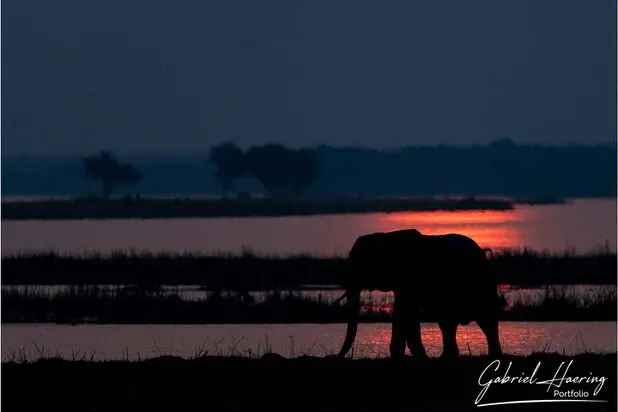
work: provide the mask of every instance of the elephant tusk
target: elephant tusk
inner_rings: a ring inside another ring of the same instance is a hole
[[[340,302],[344,299],[347,298],[347,297],[349,293],[347,290],[343,295],[334,301],[333,304],[336,304]]]

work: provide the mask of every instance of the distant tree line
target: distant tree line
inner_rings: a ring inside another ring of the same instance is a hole
[[[221,144],[212,146],[207,161],[217,167],[214,176],[220,183],[224,196],[232,189],[235,180],[245,177],[253,177],[257,179],[270,196],[300,196],[314,181],[318,174],[318,170],[313,152],[307,149],[291,150],[280,144],[269,144],[251,147],[246,153],[232,142],[226,142]],[[112,193],[115,186],[122,185],[136,185],[142,178],[142,173],[133,164],[125,163],[120,163],[110,151],[103,151],[83,159],[83,166],[87,177],[101,183],[101,196],[108,198]]]
[[[90,156],[83,159],[83,163],[84,171],[89,179],[101,182],[101,195],[106,198],[110,196],[115,186],[120,185],[136,185],[142,178],[142,174],[134,165],[127,163],[120,163],[110,151],[101,151],[99,154]]]
[[[78,195],[84,192],[84,175],[101,183],[101,194],[110,195],[118,186],[135,187],[140,193],[157,194],[187,194],[245,192],[265,192],[272,196],[303,195],[315,196],[448,195],[476,196],[487,195],[550,197],[574,197],[617,196],[617,161],[616,144],[552,146],[532,144],[517,144],[506,137],[484,145],[454,146],[414,146],[393,150],[379,150],[368,148],[319,146],[306,149],[293,150],[280,144],[270,144],[251,147],[244,151],[231,142],[213,145],[208,152],[183,154],[165,154],[122,156],[122,162],[109,152],[102,152],[86,158],[64,157],[3,156],[1,165],[3,176],[3,195]]]

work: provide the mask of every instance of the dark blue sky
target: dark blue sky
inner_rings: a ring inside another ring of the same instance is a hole
[[[614,141],[616,137],[616,2],[612,0],[473,0],[400,0],[160,1],[7,0],[2,2],[2,154],[45,153],[82,154],[104,148],[124,152],[187,152],[207,149],[211,144],[232,138],[242,146],[277,141],[293,146],[327,143],[334,145],[363,145],[381,148],[417,144],[452,144],[483,143],[501,136],[511,136],[515,141],[551,143]]]

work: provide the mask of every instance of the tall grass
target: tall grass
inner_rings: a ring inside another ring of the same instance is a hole
[[[339,323],[348,320],[343,305],[333,304],[334,297],[322,293],[306,294],[299,291],[271,291],[261,294],[214,291],[206,291],[197,297],[183,297],[181,291],[167,290],[160,288],[147,289],[113,286],[68,286],[55,291],[28,286],[4,286],[2,292],[2,322],[51,322],[70,323],[87,321],[97,323],[312,323]],[[501,318],[505,320],[536,321],[589,321],[616,320],[616,288],[601,288],[597,290],[579,291],[568,286],[554,287],[548,286],[534,296],[502,294],[503,308]],[[377,296],[369,294],[364,298],[361,322],[376,322],[389,321],[392,307],[388,295]],[[425,315],[422,321],[435,321],[430,315]]]
[[[617,296],[616,288],[595,288],[583,292],[572,286],[547,286],[542,289],[540,296],[536,296],[528,294],[521,294],[514,298],[505,313],[505,319],[519,320],[533,317],[537,320],[554,320],[559,319],[582,320],[615,320],[617,309]]]
[[[307,285],[339,286],[346,272],[346,256],[314,256],[307,254],[298,254],[285,256],[259,255],[245,249],[241,254],[223,253],[201,254],[179,253],[158,253],[130,251],[117,251],[107,254],[92,252],[77,254],[65,254],[53,251],[20,253],[2,258],[2,279],[4,285],[15,284],[91,284],[176,285],[204,285],[214,289],[297,289]],[[497,250],[491,260],[499,283],[523,285],[574,284],[617,284],[617,254],[607,248],[587,253],[537,251],[524,248]]]

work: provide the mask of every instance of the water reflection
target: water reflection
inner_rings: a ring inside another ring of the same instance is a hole
[[[388,215],[381,218],[381,225],[385,231],[394,230],[402,228],[419,228],[424,233],[428,234],[461,233],[469,236],[476,240],[483,247],[504,248],[525,243],[524,236],[518,224],[522,223],[523,217],[515,211],[464,211],[458,212],[440,211],[438,212],[416,213],[404,213]]]
[[[393,230],[404,227],[409,228],[417,228],[426,234],[462,233],[470,236],[485,247],[497,248],[530,246],[535,249],[562,250],[574,248],[581,251],[607,247],[616,249],[616,230],[617,220],[615,199],[577,199],[564,205],[518,206],[515,210],[497,211],[464,211],[410,212],[375,216],[378,220],[377,226],[384,230]]]
[[[41,221],[2,221],[2,256],[28,250],[57,250],[61,252],[98,251],[105,253],[129,249],[154,251],[197,252],[238,252],[247,247],[258,253],[284,255],[296,253],[308,253],[320,255],[346,255],[357,236],[367,233],[413,227],[430,234],[457,232],[468,234],[485,247],[495,248],[528,246],[534,249],[562,250],[573,247],[582,251],[608,246],[614,250],[616,246],[616,199],[580,199],[564,205],[522,206],[510,211],[419,212],[261,218],[117,220]]]
[[[459,326],[457,332],[457,341],[462,354],[478,355],[487,353],[487,343],[484,335],[475,323],[470,325]],[[360,345],[362,350],[365,354],[378,348],[381,355],[386,355],[391,336],[391,329],[381,326],[368,331],[362,338]],[[439,327],[433,324],[422,324],[422,340],[430,356],[439,356],[441,352],[443,344],[442,337]],[[501,336],[504,345],[511,347],[522,348],[524,342],[517,338],[513,339],[515,335],[509,330],[514,327],[510,325],[502,331]],[[408,349],[406,347],[406,352],[410,354]]]
[[[498,285],[498,292],[505,298],[507,309],[517,302],[523,302],[527,304],[535,304],[543,300],[547,294],[553,291],[559,295],[574,300],[581,300],[591,297],[601,300],[616,294],[616,285],[590,285],[580,284],[578,285],[556,285],[548,289],[542,287],[528,288],[522,288],[511,285]],[[14,293],[26,296],[49,299],[60,299],[68,295],[80,295],[92,298],[94,296],[114,296],[125,291],[137,290],[134,286],[114,285],[81,286],[69,285],[2,285],[0,289],[5,293]],[[187,301],[208,301],[212,292],[197,285],[164,285],[157,289],[150,290],[153,297],[163,298],[174,296]],[[394,296],[392,292],[370,291],[361,291],[362,310],[387,313],[391,313]],[[299,299],[307,298],[317,302],[329,303],[337,299],[343,294],[343,290],[335,288],[329,289],[316,287],[316,289],[297,291],[281,291],[274,294],[284,297],[289,294]],[[273,291],[253,291],[248,293],[258,304],[264,302]]]
[[[79,326],[23,324],[3,324],[1,337],[3,361],[18,353],[30,359],[38,358],[40,348],[45,348],[45,355],[70,357],[74,354],[92,356],[96,359],[136,359],[164,355],[190,357],[206,351],[210,354],[230,355],[245,354],[262,354],[268,350],[287,356],[309,355],[322,356],[337,353],[345,334],[345,324],[203,325],[83,325]],[[500,326],[500,337],[505,353],[525,355],[533,351],[555,351],[568,354],[580,353],[585,351],[600,352],[616,352],[616,322],[503,322]],[[391,330],[390,324],[359,324],[357,343],[354,348],[353,357],[387,356]],[[478,355],[487,353],[486,338],[475,323],[458,327],[457,340],[462,354]],[[429,356],[440,356],[442,349],[442,338],[437,324],[422,324],[422,339]]]

